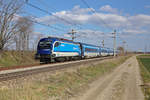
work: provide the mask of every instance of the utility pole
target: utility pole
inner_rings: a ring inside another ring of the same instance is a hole
[[[74,41],[75,37],[76,38],[75,34],[77,33],[73,28],[72,31],[67,34],[71,34],[72,41]]]
[[[124,53],[125,55],[126,51],[125,47],[126,41],[123,41],[123,43]]]
[[[116,54],[116,31],[115,29],[113,33],[111,33],[115,36],[113,36],[114,40],[114,49],[113,47],[114,55],[115,58]]]
[[[104,49],[104,40],[102,40],[102,45]]]
[[[126,46],[126,52],[128,55],[129,50],[128,49],[128,43]]]
[[[104,49],[105,44],[104,46],[104,33],[102,33],[103,35],[102,45]]]
[[[145,45],[145,50],[144,54],[148,53],[147,52],[147,45]]]

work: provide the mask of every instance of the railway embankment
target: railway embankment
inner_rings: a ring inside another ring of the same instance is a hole
[[[36,75],[34,75],[24,79],[19,79],[15,81],[9,81],[0,83],[0,100],[69,100],[67,99],[78,95],[79,95],[88,89],[88,84],[92,82],[98,78],[113,71],[114,69],[125,61],[130,57],[128,56],[124,56],[120,57],[111,59],[108,59],[94,63],[90,64],[91,65],[84,64],[77,68],[68,69],[61,71],[57,71],[52,74],[48,73],[49,72]]]
[[[30,51],[26,52],[23,52],[19,51],[21,52],[17,51],[3,51],[3,53],[1,53],[0,60],[0,69],[5,68],[3,69],[7,68],[20,67],[29,65],[38,64],[39,64],[39,61],[35,60],[34,57],[35,52],[28,52]]]

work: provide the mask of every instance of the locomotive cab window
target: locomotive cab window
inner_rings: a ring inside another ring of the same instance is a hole
[[[60,42],[56,42],[54,47],[58,47],[61,43]]]
[[[51,47],[52,41],[46,41],[48,40],[39,42],[39,49],[50,49]]]

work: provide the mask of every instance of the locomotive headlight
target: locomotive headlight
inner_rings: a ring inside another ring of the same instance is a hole
[[[57,54],[52,54],[52,57],[55,57],[56,55]]]

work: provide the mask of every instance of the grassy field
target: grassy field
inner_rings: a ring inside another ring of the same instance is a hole
[[[106,61],[95,65],[85,66],[78,69],[74,71],[64,72],[58,73],[53,75],[49,74],[47,78],[43,80],[38,76],[36,77],[39,77],[35,80],[30,82],[31,81],[27,81],[22,84],[21,86],[20,82],[18,86],[17,84],[15,85],[10,87],[4,86],[1,85],[0,92],[0,100],[68,100],[68,98],[69,98],[76,95],[81,92],[82,92],[88,88],[88,84],[96,79],[101,76],[110,72],[119,65],[123,63],[128,57],[119,57],[119,58],[111,60]]]
[[[144,84],[149,84],[150,85],[150,55],[141,55],[137,57],[138,60],[140,65],[141,71],[141,75],[143,79]],[[145,86],[144,85],[143,89],[145,93],[145,98],[146,100],[150,100],[150,86]]]
[[[10,67],[24,65],[29,65],[39,63],[39,62],[34,59],[34,54],[36,53],[32,52],[24,52],[10,51],[3,51],[5,52],[1,53],[0,62],[0,67]]]
[[[140,58],[140,60],[146,69],[150,72],[150,57],[148,58]]]

